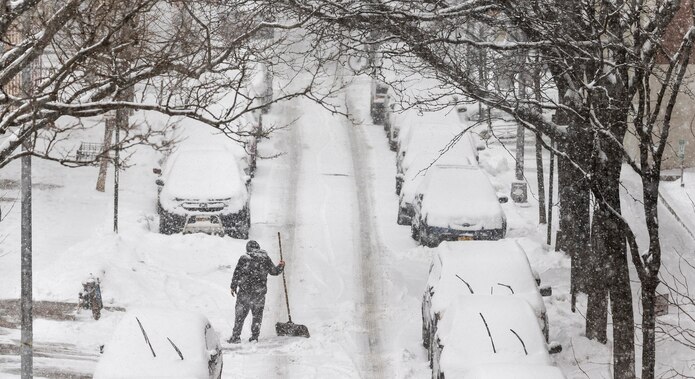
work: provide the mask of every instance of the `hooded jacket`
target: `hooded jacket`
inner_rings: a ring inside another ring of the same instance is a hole
[[[275,265],[270,258],[265,250],[258,249],[254,249],[241,256],[234,271],[233,277],[231,283],[231,289],[235,290],[239,288],[238,293],[248,293],[256,295],[264,295],[267,291],[267,274],[275,276],[279,275],[283,271],[282,267]]]

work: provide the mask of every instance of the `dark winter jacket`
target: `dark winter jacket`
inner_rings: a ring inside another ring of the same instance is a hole
[[[264,295],[267,291],[267,275],[269,274],[274,276],[278,275],[283,271],[282,267],[274,265],[266,251],[258,249],[250,251],[240,257],[234,272],[231,284],[231,288],[234,290],[238,289],[238,293],[247,293],[257,295]]]

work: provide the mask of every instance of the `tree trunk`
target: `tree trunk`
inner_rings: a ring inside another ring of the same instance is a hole
[[[592,240],[594,244],[590,258],[594,276],[589,292],[589,304],[595,305],[605,300],[607,291],[610,303],[613,325],[613,337],[614,379],[635,379],[634,321],[625,232],[621,221],[614,212],[620,213],[620,177],[622,166],[622,150],[609,140],[600,137],[594,158],[593,171],[594,176],[593,189],[598,205],[595,210]],[[587,336],[594,335],[603,336],[606,330],[590,329],[590,325],[600,327],[607,317],[607,309],[602,307],[591,311],[591,315],[596,319],[589,320],[589,310],[587,310]],[[624,135],[624,123],[616,122],[610,132],[619,139]]]
[[[643,339],[642,358],[642,379],[654,379],[655,373],[655,309],[656,285],[642,285],[642,297],[641,299],[643,308],[642,321],[642,335]]]
[[[565,158],[559,158],[558,163],[559,178],[558,189],[560,205],[560,232],[558,236],[560,246],[571,258],[571,293],[586,292],[586,283],[589,282],[590,273],[587,269],[585,261],[590,247],[590,185],[583,172]],[[568,129],[568,134],[560,149],[568,152],[571,159],[583,168],[587,169],[591,148],[591,137],[575,123],[571,123]]]
[[[656,352],[655,345],[655,307],[656,289],[659,283],[658,273],[660,269],[661,255],[658,216],[658,192],[660,176],[660,165],[656,163],[651,172],[643,177],[643,196],[647,229],[650,237],[649,252],[650,258],[644,264],[643,276],[641,277],[642,301],[643,310],[642,321],[643,346],[642,351],[642,379],[654,379],[655,371]],[[633,242],[633,247],[637,242]]]

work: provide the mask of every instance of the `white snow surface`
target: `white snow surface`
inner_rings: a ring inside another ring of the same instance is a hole
[[[240,168],[235,155],[228,151],[221,150],[202,149],[198,148],[178,151],[170,156],[164,176],[164,184],[161,198],[164,206],[169,210],[179,204],[173,199],[206,201],[213,200],[224,200],[228,207],[227,211],[237,211],[243,208],[247,201],[249,196],[247,191],[243,172]]]
[[[434,168],[433,172],[428,174],[416,192],[424,194],[421,213],[427,220],[427,225],[463,230],[497,229],[502,228],[504,215],[498,201],[496,193],[485,173],[475,166],[461,167],[457,166],[447,167],[438,166]]]
[[[431,270],[427,285],[433,287],[434,291],[432,298],[432,315],[450,309],[461,295],[488,295],[517,297],[527,301],[533,309],[538,320],[546,310],[538,289],[525,253],[515,240],[501,240],[499,241],[472,241],[442,242],[435,250],[433,259],[439,260],[441,269],[437,272]],[[458,277],[466,281],[475,293],[471,294],[467,286]],[[514,292],[513,295],[509,288],[500,284],[509,285]],[[539,320],[539,327],[543,326]]]
[[[436,335],[443,347],[440,359],[440,367],[447,377],[466,378],[466,371],[478,365],[487,364],[520,364],[551,365],[551,360],[548,353],[546,344],[539,328],[535,322],[535,316],[528,303],[521,299],[492,296],[462,296],[457,298],[457,304],[440,320]],[[512,330],[518,334],[518,339]],[[523,345],[519,339],[523,340]]]
[[[290,126],[258,144],[262,155],[280,157],[260,160],[251,193],[252,236],[277,261],[277,232],[281,230],[293,320],[309,327],[311,339],[274,337],[274,323],[288,321],[280,279],[270,278],[260,342],[225,347],[224,378],[430,378],[426,352],[421,345],[421,301],[432,251],[412,242],[408,226],[395,225],[398,198],[393,194],[394,154],[388,150],[382,127],[368,124],[370,80],[357,77],[344,93],[332,98],[337,104],[347,103],[352,123],[307,100],[299,99],[274,106],[263,122]],[[54,163],[34,160],[33,275],[34,299],[76,303],[82,281],[92,273],[101,279],[105,306],[100,321],[93,321],[88,311],[73,311],[64,320],[35,313],[34,336],[36,378],[52,378],[60,375],[91,376],[99,359],[99,346],[108,342],[124,313],[117,308],[152,306],[202,312],[225,339],[231,334],[235,302],[229,293],[229,280],[246,241],[197,234],[164,236],[157,233],[155,176],[151,172],[162,156],[143,146],[133,149],[132,166],[121,173],[118,235],[112,232],[113,193],[110,184],[104,194],[94,191],[97,168],[66,169]],[[570,378],[610,378],[612,344],[603,345],[584,337],[585,297],[579,296],[576,313],[570,312],[569,257],[545,244],[546,225],[538,225],[536,174],[532,141],[527,138],[525,172],[530,197],[528,205],[502,204],[508,223],[507,238],[519,242],[545,283],[553,286],[553,296],[544,299],[550,324],[550,339],[561,343],[565,350],[551,359]],[[0,170],[2,218],[0,225],[0,301],[20,298],[19,161]],[[674,282],[673,276],[695,277],[683,261],[692,262],[694,239],[660,206],[664,264],[669,270],[665,279]],[[490,139],[487,149],[480,153],[480,161],[496,191],[508,193],[513,179],[514,146]],[[657,347],[657,373],[673,369],[685,375],[695,376],[695,360],[689,347],[663,338]],[[19,378],[19,357],[7,348],[18,346],[19,329],[2,326],[0,330],[0,378]],[[623,211],[629,220],[643,219],[639,181],[627,168],[623,174]],[[225,138],[193,122],[180,127],[187,143],[207,144]],[[692,187],[663,188],[685,204],[683,212],[690,210],[687,194],[693,197]],[[660,322],[681,323],[686,319],[674,306]],[[644,226],[635,221],[641,246],[646,246]],[[633,283],[633,298],[639,299],[638,285]],[[241,338],[250,336],[248,319]],[[102,131],[86,140],[98,140],[104,135]],[[637,322],[641,312],[636,304],[635,313]],[[107,183],[114,181],[111,167]],[[685,222],[693,223],[692,211]],[[695,182],[692,172],[686,183]],[[557,213],[552,224],[557,230]]]
[[[206,327],[208,320],[199,313],[174,309],[139,308],[128,311],[122,318],[109,341],[105,345],[103,358],[101,358],[94,374],[95,379],[175,377],[180,378],[209,378],[208,361],[218,345],[208,346],[206,339]],[[139,321],[156,356],[152,355],[150,348],[140,328]],[[170,339],[183,355],[182,360],[169,341]],[[212,338],[220,339],[214,330],[208,330]]]

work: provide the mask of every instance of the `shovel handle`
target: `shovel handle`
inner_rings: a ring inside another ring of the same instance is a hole
[[[288,317],[289,323],[292,323],[288,294],[284,266],[283,268],[282,275],[284,291],[287,309],[288,313]],[[281,239],[281,235],[279,231],[278,234],[278,240],[279,248],[280,260],[283,261],[282,248]]]

